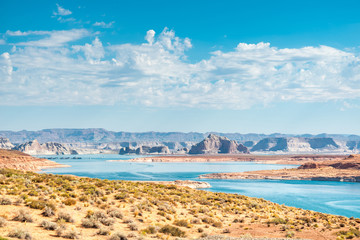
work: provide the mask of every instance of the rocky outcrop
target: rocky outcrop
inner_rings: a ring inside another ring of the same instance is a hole
[[[42,169],[50,168],[65,167],[70,167],[67,165],[59,164],[55,162],[51,161],[47,159],[36,158],[24,153],[14,150],[6,150],[0,149],[0,168],[5,168],[21,170],[32,171],[38,171]]]
[[[14,145],[8,140],[10,139],[0,137],[0,149],[10,149],[14,148]]]
[[[248,149],[243,145],[242,144],[238,144],[237,142],[233,140],[229,140],[228,138],[215,135],[216,134],[209,134],[207,138],[195,145],[190,148],[189,154],[228,154],[245,153],[249,153]]]
[[[324,152],[336,151],[340,152],[344,150],[331,138],[326,137],[320,138],[298,138],[294,137],[290,138],[282,137],[280,138],[266,138],[261,140],[254,146],[251,149],[252,152],[280,152],[301,153]]]
[[[316,169],[330,167],[336,169],[345,169],[360,170],[360,156],[358,155],[350,155],[350,156],[343,160],[339,161],[328,161],[316,162],[312,162],[306,163],[298,167],[298,169]]]
[[[360,141],[347,141],[346,143],[346,147],[350,150],[352,151],[356,151],[360,150]]]
[[[72,154],[76,154],[77,152],[71,150],[65,146],[59,143],[52,143],[54,142],[40,144],[37,140],[32,140],[34,141],[27,142],[16,147],[13,149],[32,155],[59,155]]]
[[[152,147],[146,146],[141,146],[137,148],[126,147],[121,149],[120,149],[119,153],[120,155],[131,154],[143,155],[152,154],[170,154],[170,151],[168,147],[166,146],[156,146]]]

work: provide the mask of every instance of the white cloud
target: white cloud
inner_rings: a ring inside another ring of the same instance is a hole
[[[54,14],[52,15],[59,16],[65,16],[70,15],[73,13],[69,10],[64,8],[58,4],[56,4],[57,8],[57,11],[52,13]]]
[[[27,31],[23,32],[18,30],[17,31],[13,31],[7,30],[5,34],[9,36],[21,36],[38,35],[48,35],[52,32],[50,31]]]
[[[87,44],[87,43],[83,46],[78,46],[80,45],[73,46],[73,49],[77,52],[81,51],[84,53],[85,57],[91,64],[100,63],[100,61],[104,56],[105,52],[102,44],[98,38],[96,37],[92,44]]]
[[[148,30],[146,36],[145,35],[145,40],[151,45],[152,45],[154,41],[155,31],[153,30]]]
[[[102,21],[103,22],[96,22],[92,25],[94,26],[98,26],[104,28],[111,28],[115,22],[116,21],[114,21],[107,23],[106,23]]]
[[[3,82],[10,82],[11,80],[12,75],[13,71],[12,63],[10,58],[10,54],[7,52],[6,52],[0,55],[0,74],[1,78],[0,79],[0,83]]]
[[[43,39],[37,41],[24,43],[12,52],[1,55],[0,64],[1,68],[0,75],[1,86],[0,105],[39,105],[110,104],[143,105],[157,107],[183,106],[187,107],[245,109],[258,104],[266,105],[276,102],[290,101],[303,102],[352,101],[360,99],[360,59],[354,52],[344,51],[327,46],[296,48],[281,48],[271,47],[269,43],[248,44],[242,42],[233,50],[228,52],[218,51],[213,52],[210,58],[194,63],[187,62],[185,52],[192,47],[190,39],[177,37],[174,31],[166,29],[156,36],[154,30],[149,30],[145,37],[147,42],[142,44],[125,44],[104,46],[99,38],[95,38],[92,42],[81,45],[70,46],[65,44],[90,34],[87,30],[54,31]]]
[[[0,39],[0,45],[5,45],[6,43],[7,42],[3,39]]]
[[[16,43],[16,45],[21,46],[26,46],[47,47],[59,47],[69,42],[75,41],[90,35],[89,31],[85,29],[74,29],[70,30],[57,31],[45,32],[41,32],[41,34],[38,33],[37,35],[48,35],[48,36],[39,40],[31,41]],[[32,32],[26,32],[22,34],[35,34]]]

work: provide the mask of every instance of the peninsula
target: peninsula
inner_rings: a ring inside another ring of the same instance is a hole
[[[61,164],[45,159],[33,157],[25,153],[15,150],[10,150],[0,149],[0,169],[3,168],[22,170],[29,171],[39,171],[42,169],[51,168],[66,167],[70,167],[67,165]]]
[[[299,167],[292,169],[266,170],[245,172],[225,173],[216,173],[201,175],[198,177],[203,179],[207,178],[214,179],[263,179],[286,180],[306,180],[331,181],[360,182],[360,155],[350,155],[344,159],[338,160],[330,160],[306,162]]]

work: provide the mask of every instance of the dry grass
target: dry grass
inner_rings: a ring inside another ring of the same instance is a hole
[[[0,226],[0,236],[8,236],[15,229],[27,229],[32,239],[58,239],[62,238],[75,239],[79,238],[92,240],[99,239],[136,239],[140,237],[144,239],[174,239],[178,238],[195,239],[232,239],[231,237],[246,236],[238,239],[253,239],[249,236],[260,237],[283,238],[288,237],[312,239],[355,239],[360,237],[359,227],[360,219],[349,218],[319,213],[276,204],[268,201],[234,194],[217,193],[195,190],[189,188],[158,184],[121,181],[114,181],[35,173],[1,169],[0,174],[0,198],[13,205],[0,205],[0,222],[5,223]],[[75,204],[65,204],[64,201],[70,202]]]

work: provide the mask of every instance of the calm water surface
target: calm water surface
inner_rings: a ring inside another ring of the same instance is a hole
[[[211,184],[212,188],[206,190],[218,192],[236,193],[248,196],[263,198],[281,204],[327,213],[351,217],[352,216],[360,218],[360,183],[350,183],[319,181],[301,181],[269,180],[210,180],[200,179]],[[73,167],[67,168],[46,169],[44,172],[58,174],[69,174],[97,178],[115,180],[147,180],[151,181],[182,180],[198,180],[197,177],[201,174],[220,172],[234,172],[251,171],[269,169],[277,169],[295,167],[287,165],[261,164],[246,162],[204,163],[147,163],[121,162],[110,162],[107,160],[128,160],[136,156],[105,155],[68,155],[54,157],[58,159],[50,159],[60,163],[70,165]],[[50,158],[54,156],[41,156],[39,157]],[[83,159],[71,159],[73,157],[80,157]],[[59,159],[63,157],[71,157],[69,159]]]

